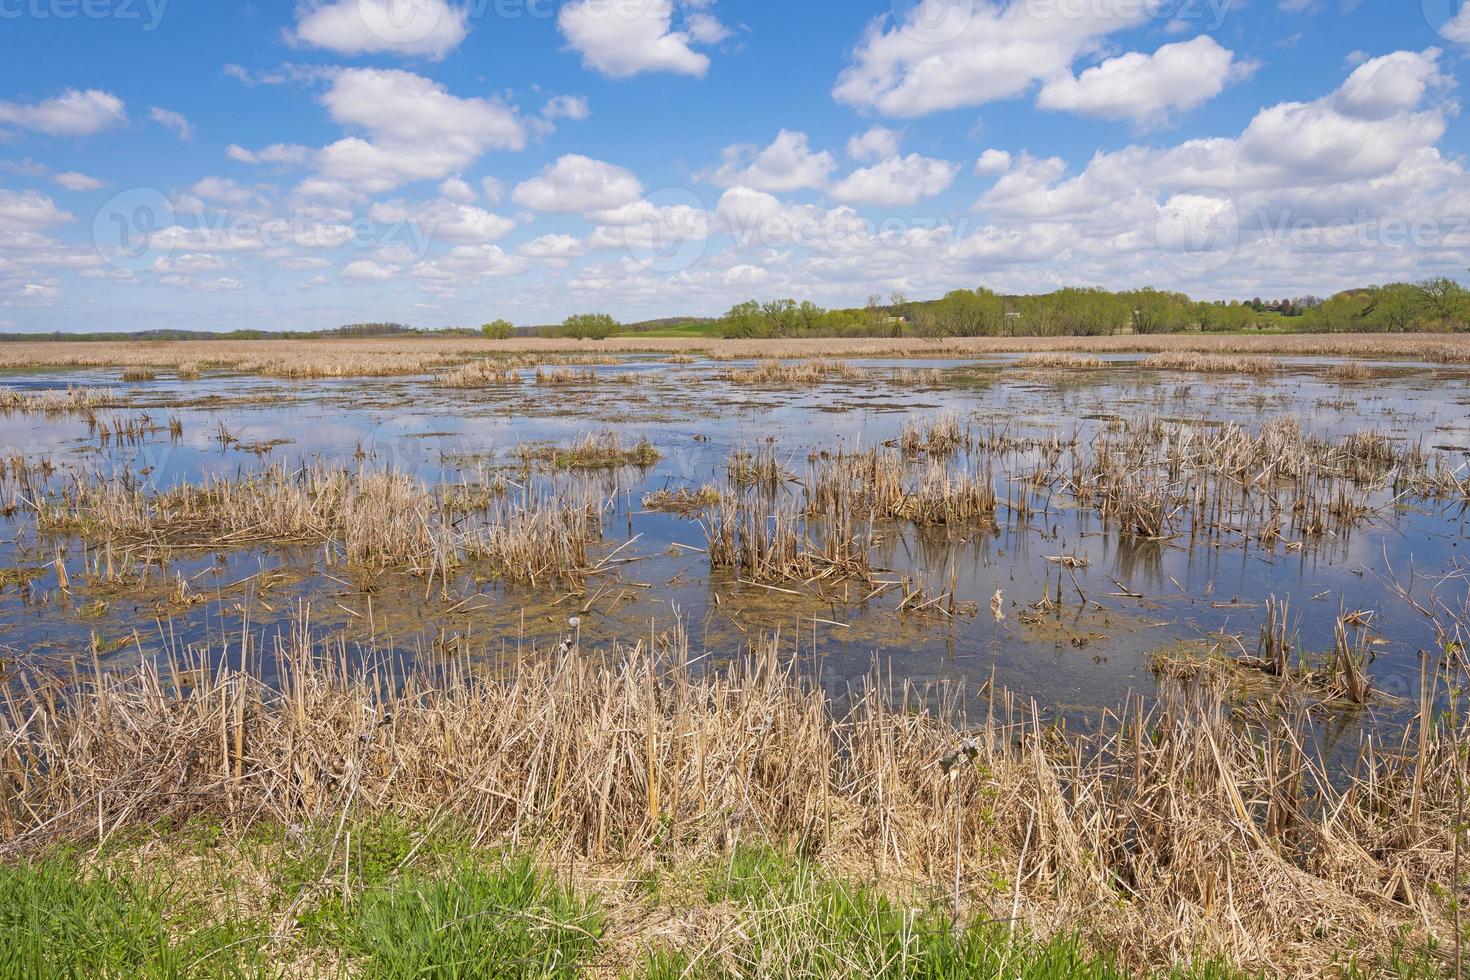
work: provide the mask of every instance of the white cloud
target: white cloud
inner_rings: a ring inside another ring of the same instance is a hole
[[[585,66],[616,79],[647,72],[669,72],[703,78],[710,64],[707,54],[693,50],[691,45],[716,43],[728,34],[724,27],[704,9],[705,2],[683,4],[688,9],[681,29],[674,29],[675,7],[673,0],[572,0],[562,7],[557,22],[570,47],[580,53]]]
[[[336,0],[329,3],[303,3],[298,6],[296,29],[289,37],[295,42],[326,49],[349,56],[371,53],[385,53],[440,59],[456,48],[468,34],[469,9],[440,0]]]
[[[74,221],[73,216],[57,207],[50,197],[31,191],[17,191],[0,188],[0,232],[20,230],[37,230]]]
[[[859,161],[875,161],[899,155],[901,134],[894,130],[879,126],[873,126],[865,132],[849,138],[847,145],[847,154],[851,159]]]
[[[951,0],[920,0],[901,23],[889,25],[883,17],[874,21],[835,84],[833,94],[841,103],[906,117],[1018,97],[1038,81],[1064,73],[1077,58],[1095,49],[1105,35],[1144,23],[1152,14],[1150,3],[1006,3],[990,0],[956,3]]]
[[[100,189],[104,186],[103,182],[88,175],[76,172],[66,172],[53,175],[54,182],[64,188],[76,192],[82,192]]]
[[[1004,150],[989,148],[982,152],[976,163],[975,169],[976,175],[989,176],[1003,173],[1010,168],[1012,159],[1010,153]]]
[[[226,150],[226,155],[231,159],[241,163],[255,164],[298,165],[308,162],[313,152],[310,147],[292,144],[282,144],[278,143],[253,151],[232,143]]]
[[[439,185],[439,192],[442,198],[459,203],[473,203],[476,199],[476,194],[472,187],[458,175],[448,179]]]
[[[253,195],[249,189],[242,187],[231,179],[208,176],[196,182],[191,189],[194,194],[203,199],[217,201],[228,205],[243,206],[250,201]]]
[[[545,212],[585,212],[617,208],[641,199],[643,191],[642,183],[627,169],[580,155],[572,154],[563,156],[536,176],[517,185],[512,194],[512,199],[522,206]]]
[[[542,116],[547,119],[564,118],[575,121],[583,121],[590,117],[590,112],[587,99],[581,96],[559,95],[548,100],[542,112]]]
[[[386,224],[412,223],[431,239],[458,243],[476,243],[492,241],[503,237],[516,227],[514,221],[472,205],[445,200],[408,205],[400,201],[375,204],[370,211],[371,220]]]
[[[812,153],[807,134],[782,129],[770,145],[761,150],[751,145],[728,146],[722,153],[722,163],[710,177],[713,182],[724,187],[742,186],[765,191],[782,192],[805,188],[821,188],[837,164],[830,152]]]
[[[1338,109],[1351,116],[1368,119],[1381,119],[1413,108],[1421,102],[1429,90],[1448,88],[1452,82],[1439,68],[1438,59],[1441,53],[1437,48],[1423,53],[1400,51],[1365,62],[1357,68],[1339,90],[1335,100]]]
[[[150,108],[150,119],[155,122],[173,131],[178,138],[184,141],[192,141],[194,134],[194,130],[192,125],[185,116],[177,112],[155,106]]]
[[[958,164],[914,154],[901,157],[895,156],[854,172],[831,189],[832,196],[842,202],[895,206],[916,204],[919,200],[941,193],[951,185],[960,168]]]
[[[410,275],[418,280],[447,289],[471,286],[484,277],[501,277],[521,273],[531,266],[524,257],[506,254],[500,247],[493,245],[463,245],[451,249],[446,255],[418,263],[410,271]]]
[[[399,271],[399,267],[389,264],[382,264],[376,261],[368,259],[360,259],[347,264],[342,271],[342,279],[358,282],[381,282],[391,280]]]
[[[562,234],[546,234],[522,245],[517,251],[524,256],[552,261],[563,260],[581,256],[585,253],[582,241],[573,236]]]
[[[71,89],[56,97],[33,104],[0,101],[0,122],[57,136],[72,136],[89,135],[110,127],[125,123],[127,118],[124,103],[111,93],[95,89],[83,91]]]
[[[526,144],[526,129],[514,110],[493,99],[456,97],[429,79],[402,70],[348,69],[337,72],[321,100],[337,123],[366,132],[368,138],[349,136],[326,147],[317,154],[319,179],[304,183],[303,191],[330,196],[344,192],[383,193],[415,180],[440,180],[464,169],[490,149],[521,150]]]
[[[702,241],[710,235],[712,215],[703,209],[681,204],[659,206],[645,199],[615,209],[598,211],[587,216],[598,224],[586,243],[593,248],[662,249],[687,241]]]
[[[1037,105],[1042,109],[1061,110],[1102,118],[1141,121],[1160,119],[1172,110],[1186,111],[1200,106],[1223,91],[1227,83],[1244,78],[1254,71],[1255,64],[1236,60],[1234,54],[1205,34],[1190,41],[1161,46],[1153,55],[1131,52],[1108,60],[1075,76],[1065,72],[1048,80],[1037,97]]]

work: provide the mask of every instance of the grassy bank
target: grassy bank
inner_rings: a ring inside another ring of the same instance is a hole
[[[507,660],[448,650],[434,669],[401,676],[363,650],[313,637],[305,621],[264,649],[248,639],[159,668],[75,678],[21,672],[0,712],[1,928],[13,975],[54,960],[79,973],[354,975],[908,976],[1225,975],[1430,975],[1455,954],[1465,732],[1427,712],[1402,744],[1367,743],[1357,768],[1334,779],[1309,749],[1311,717],[1285,703],[1232,704],[1211,671],[1167,684],[1153,709],[1132,706],[1088,735],[1067,735],[998,692],[977,718],[947,689],[895,688],[878,675],[841,705],[802,678],[798,654],[768,640],[719,670],[702,669],[677,628],[604,653],[525,651]],[[243,660],[244,671],[205,666]]]
[[[568,977],[588,975],[669,980],[679,977],[1128,977],[1115,957],[1089,953],[1071,936],[1040,942],[1000,922],[956,924],[947,906],[921,894],[896,895],[831,872],[811,860],[759,846],[738,846],[726,858],[682,863],[670,858],[634,865],[551,865],[531,855],[480,846],[461,828],[415,826],[393,820],[287,829],[265,824],[241,835],[208,823],[135,832],[92,855],[70,851],[0,869],[0,973],[6,976],[147,976]],[[1204,963],[1162,971],[1167,976],[1223,978],[1243,976],[1218,963]]]

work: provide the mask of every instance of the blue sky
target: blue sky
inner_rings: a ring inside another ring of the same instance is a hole
[[[817,0],[799,4],[722,0],[340,0],[230,4],[185,0],[0,0],[0,330],[318,328],[374,319],[428,326],[472,325],[501,316],[528,325],[596,309],[625,318],[717,313],[746,298],[810,297],[825,305],[859,305],[872,293],[926,297],[964,286],[1030,293],[1068,285],[1178,288],[1202,297],[1321,295],[1353,284],[1464,274],[1470,258],[1470,196],[1459,78],[1470,43],[1470,5],[1450,0]]]

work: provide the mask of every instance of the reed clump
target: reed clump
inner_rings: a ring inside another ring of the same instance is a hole
[[[243,479],[215,478],[153,493],[132,477],[101,480],[76,475],[67,487],[37,503],[37,528],[45,534],[78,535],[89,541],[185,549],[235,547],[277,543],[330,544],[351,563],[378,567],[400,567],[423,575],[480,561],[492,576],[516,581],[575,575],[588,564],[588,546],[601,535],[600,503],[527,495],[506,500],[504,485],[441,484],[432,487],[403,472],[319,465],[294,469],[281,462]]]
[[[590,368],[575,369],[562,367],[546,369],[538,367],[535,372],[534,379],[537,384],[552,385],[594,384],[598,379],[598,373]]]
[[[528,466],[539,463],[558,470],[575,470],[608,469],[629,466],[644,468],[654,465],[662,458],[660,453],[644,436],[631,445],[625,443],[617,430],[610,429],[585,435],[580,441],[568,446],[521,445],[517,452],[524,465]]]
[[[156,380],[156,372],[150,368],[140,367],[131,367],[124,369],[121,373],[121,380],[126,383],[149,382]]]
[[[1167,971],[1200,957],[1271,975],[1324,975],[1383,964],[1402,948],[1451,950],[1463,729],[1426,719],[1408,752],[1369,739],[1349,780],[1329,779],[1303,713],[1240,715],[1211,683],[1166,683],[1154,708],[1131,702],[1082,734],[1067,733],[1003,691],[967,719],[953,688],[895,686],[876,671],[839,705],[794,669],[794,651],[765,638],[720,670],[695,669],[681,629],[599,653],[537,651],[481,669],[468,648],[389,683],[398,664],[340,638],[316,639],[306,611],[271,641],[237,636],[232,650],[184,649],[126,671],[47,680],[39,674],[8,688],[0,718],[0,853],[13,859],[70,843],[88,847],[138,827],[217,821],[233,836],[257,825],[350,827],[377,818],[456,828],[483,847],[537,845],[548,862],[732,860],[740,847],[767,846],[946,903],[960,922],[1001,922],[1032,937],[1070,936],[1140,972]],[[322,890],[340,889],[345,846],[332,838]],[[273,664],[269,683],[256,666]]]
[[[719,488],[711,483],[698,488],[682,487],[671,489],[663,489],[644,495],[642,499],[642,506],[648,510],[685,515],[695,514],[719,503],[723,499]]]
[[[1092,355],[1064,352],[1044,352],[1023,356],[1017,362],[1017,367],[1028,369],[1094,370],[1104,368],[1107,364],[1102,359]]]
[[[88,415],[104,407],[117,407],[125,403],[123,397],[113,389],[70,386],[64,390],[24,391],[8,388],[0,389],[0,411],[52,415],[75,413]]]
[[[1338,381],[1362,381],[1370,379],[1374,376],[1373,370],[1367,365],[1359,361],[1344,361],[1330,367],[1326,373],[1329,378]]]
[[[812,359],[796,362],[787,362],[776,360],[763,360],[750,369],[727,369],[722,377],[730,383],[742,385],[808,385],[821,384],[834,380],[851,382],[861,380],[867,376],[863,370],[845,360]]]
[[[459,389],[472,389],[495,385],[518,384],[521,380],[519,373],[513,368],[489,359],[482,359],[454,368],[440,377],[438,383],[441,387]]]
[[[1264,375],[1278,373],[1282,366],[1275,358],[1238,355],[1205,354],[1193,352],[1174,351],[1152,355],[1142,360],[1139,365],[1146,369],[1206,373],[1231,373],[1253,375]]]

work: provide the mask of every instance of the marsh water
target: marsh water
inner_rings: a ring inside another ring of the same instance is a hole
[[[219,373],[124,384],[115,370],[9,373],[0,384],[18,390],[107,386],[128,397],[127,408],[99,414],[180,419],[182,434],[158,429],[136,440],[102,439],[80,415],[0,415],[0,454],[53,462],[49,486],[131,472],[159,491],[213,476],[245,476],[275,462],[395,468],[434,482],[517,474],[521,446],[567,443],[603,429],[650,441],[663,456],[655,465],[525,476],[606,496],[599,556],[615,556],[578,594],[460,578],[443,587],[406,574],[349,567],[318,546],[235,547],[206,541],[169,549],[167,570],[132,587],[88,586],[85,565],[103,560],[97,548],[38,536],[25,506],[13,506],[0,543],[0,649],[5,657],[62,664],[95,657],[118,668],[201,643],[229,651],[229,636],[279,631],[309,608],[310,626],[422,660],[463,639],[482,650],[550,650],[571,631],[584,646],[646,636],[682,618],[695,652],[717,662],[773,629],[836,690],[879,664],[898,678],[962,680],[972,688],[990,679],[1081,721],[1155,685],[1149,657],[1160,649],[1205,638],[1232,653],[1255,651],[1267,597],[1290,597],[1290,617],[1306,648],[1328,648],[1343,611],[1370,612],[1371,674],[1388,707],[1418,690],[1421,652],[1438,642],[1428,620],[1394,593],[1393,585],[1443,580],[1454,591],[1467,528],[1461,501],[1415,499],[1383,489],[1364,492],[1372,514],[1349,530],[1266,546],[1247,540],[1147,540],[1131,537],[1053,492],[1025,517],[967,530],[913,529],[884,536],[875,557],[887,574],[956,599],[951,609],[900,612],[898,589],[864,600],[866,589],[765,588],[709,566],[704,515],[649,512],[642,498],[651,491],[725,483],[725,462],[736,449],[769,445],[790,472],[795,493],[812,455],[874,447],[898,438],[904,424],[952,412],[972,430],[1084,440],[1118,419],[1154,418],[1258,427],[1270,418],[1293,417],[1311,434],[1333,438],[1368,429],[1464,465],[1470,458],[1470,371],[1396,361],[1375,366],[1370,381],[1334,381],[1327,360],[1293,359],[1268,377],[1139,370],[1124,356],[1102,371],[1044,371],[1019,368],[1012,358],[933,362],[854,360],[863,377],[807,386],[734,384],[722,373],[739,362],[678,362],[634,356],[597,367],[598,382],[572,385],[513,384],[469,390],[438,387],[430,376],[302,381]],[[998,473],[998,496],[1026,492],[1018,474]],[[1061,606],[1036,615],[1032,605],[1059,592]],[[1048,557],[1082,557],[1086,564],[1066,572]],[[192,600],[171,602],[170,591],[182,576]],[[58,560],[71,587],[59,589]]]

